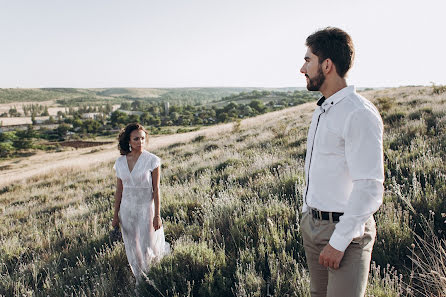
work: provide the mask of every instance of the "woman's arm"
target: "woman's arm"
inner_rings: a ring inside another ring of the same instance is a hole
[[[156,167],[152,172],[152,183],[153,193],[152,193],[154,201],[155,212],[153,222],[153,226],[155,230],[158,230],[162,225],[161,217],[160,216],[160,196],[159,192],[160,176],[160,167]]]
[[[119,220],[118,213],[119,213],[122,196],[123,187],[122,180],[119,178],[117,178],[117,184],[115,194],[114,213],[113,222],[112,220],[112,225],[114,228],[118,226],[119,224]]]

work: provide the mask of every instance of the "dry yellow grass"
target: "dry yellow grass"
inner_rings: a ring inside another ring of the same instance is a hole
[[[264,296],[269,274],[274,296],[309,296],[308,273],[305,269],[299,229],[299,212],[304,184],[303,167],[306,135],[311,114],[315,102],[231,124],[215,126],[189,133],[155,137],[150,140],[149,149],[163,159],[162,196],[162,215],[165,225],[166,237],[173,247],[173,253],[148,272],[153,285],[146,285],[144,296],[154,296],[154,285],[166,296]],[[46,168],[47,174],[34,172],[30,178],[3,187],[0,202],[0,267],[0,296],[133,296],[134,284],[122,244],[110,245],[107,236],[110,226],[115,179],[111,161],[118,155],[115,144],[97,151],[93,149],[76,150],[21,159],[9,164],[12,176],[32,171],[31,166]],[[373,257],[377,264],[372,267],[366,296],[441,296],[433,286],[425,287],[424,295],[406,293],[410,267],[408,247],[414,242],[412,233],[422,217],[428,214],[434,230],[444,230],[444,218],[445,168],[444,164],[446,115],[445,108],[445,94],[433,97],[431,88],[401,88],[400,92],[394,88],[364,95],[376,102],[382,113],[385,126],[384,145],[385,149],[386,175],[384,204],[376,215],[377,233]],[[421,257],[426,250],[416,246],[411,250]],[[56,166],[49,169],[43,165],[45,160]],[[424,263],[434,263],[423,258]],[[65,164],[64,158],[72,163]]]

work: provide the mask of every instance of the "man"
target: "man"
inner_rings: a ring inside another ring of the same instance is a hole
[[[382,203],[384,174],[382,141],[383,125],[379,112],[371,102],[357,94],[353,86],[347,86],[345,77],[353,62],[354,50],[351,37],[341,29],[330,27],[311,34],[306,40],[307,51],[304,64],[300,70],[306,77],[308,90],[321,92],[323,96],[317,103],[308,134],[305,167],[306,187],[303,197],[303,215],[301,221],[302,236],[311,280],[311,296],[356,297],[363,296],[366,288],[372,250],[376,234],[375,223],[373,215]]]

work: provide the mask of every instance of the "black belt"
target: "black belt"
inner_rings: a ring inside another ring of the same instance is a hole
[[[333,223],[334,222],[339,222],[339,218],[343,215],[343,213],[335,212],[330,212],[320,211],[315,209],[311,209],[311,213],[313,218],[321,220],[330,220],[330,215],[331,213]]]

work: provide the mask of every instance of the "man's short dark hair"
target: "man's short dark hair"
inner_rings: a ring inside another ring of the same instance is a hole
[[[332,27],[328,27],[318,31],[307,37],[306,44],[314,55],[318,56],[319,62],[320,64],[327,58],[331,59],[335,66],[339,76],[344,77],[353,64],[354,56],[354,48],[352,40],[348,33],[338,28]]]

